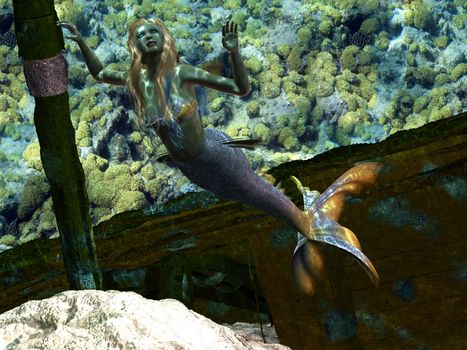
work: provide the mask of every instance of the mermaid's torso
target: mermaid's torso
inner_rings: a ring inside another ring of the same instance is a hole
[[[197,97],[193,86],[186,84],[182,84],[177,78],[177,67],[167,87],[166,96],[169,96],[166,104],[171,118],[164,119],[161,110],[158,106],[154,83],[149,80],[144,69],[141,74],[140,87],[144,92],[146,116],[145,117],[145,126],[149,129],[155,131],[167,149],[168,154],[160,155],[157,160],[163,161],[167,159],[167,155],[172,160],[185,163],[191,162],[202,152],[205,147],[206,141],[206,136],[202,125],[198,108]],[[214,141],[230,147],[254,148],[261,140],[255,139],[240,138],[233,140],[225,134],[221,139],[217,139]]]
[[[163,119],[162,114],[160,114],[146,118],[148,127],[152,127],[158,135],[165,146],[171,159],[183,162],[188,162],[194,159],[203,149],[205,141],[205,137],[204,132],[198,112],[198,106],[196,102],[187,102],[180,100],[179,105],[175,105],[172,109],[174,117],[167,120]]]
[[[198,112],[198,106],[195,94],[193,88],[189,88],[180,84],[175,77],[170,80],[170,86],[165,93],[169,97],[166,102],[166,108],[168,108],[170,118],[164,119],[163,114],[158,105],[154,84],[149,81],[143,70],[141,77],[141,87],[144,92],[146,113],[145,120],[145,126],[155,131],[167,149],[168,154],[171,159],[182,162],[188,162],[192,160],[202,151],[205,140],[204,132]]]

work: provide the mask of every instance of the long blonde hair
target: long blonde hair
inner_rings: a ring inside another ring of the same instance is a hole
[[[139,75],[143,65],[141,52],[135,47],[136,37],[136,28],[147,21],[155,24],[160,30],[163,42],[163,46],[160,63],[157,68],[154,76],[156,84],[156,96],[163,115],[164,120],[168,120],[172,117],[170,109],[166,108],[168,99],[171,96],[166,96],[167,73],[175,68],[175,66],[179,59],[173,36],[165,25],[160,19],[154,18],[147,20],[143,18],[139,18],[132,22],[129,27],[128,46],[131,58],[131,63],[130,72],[127,81],[127,87],[132,97],[135,104],[138,125],[143,125],[146,113],[143,94],[139,86]]]

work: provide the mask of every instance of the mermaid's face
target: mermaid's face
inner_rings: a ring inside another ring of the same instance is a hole
[[[153,52],[158,52],[162,51],[163,45],[162,35],[161,35],[160,30],[156,25],[150,22],[145,22],[136,28],[135,37],[136,40],[135,43],[136,48],[143,54]]]

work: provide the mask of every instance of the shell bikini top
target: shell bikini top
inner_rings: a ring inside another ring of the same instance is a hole
[[[197,101],[188,101],[179,96],[172,95],[167,107],[171,109],[172,119],[164,120],[162,113],[155,115],[146,117],[145,126],[154,130],[161,139],[167,149],[168,153],[160,156],[157,160],[163,160],[169,156],[173,160],[185,162],[192,160],[200,153],[204,145],[204,131],[199,117],[197,112],[198,106]]]
[[[204,130],[201,123],[198,112],[198,103],[195,101],[187,101],[182,97],[172,95],[169,106],[171,109],[173,118],[164,121],[162,114],[146,117],[145,126],[153,128],[161,139],[167,149],[168,153],[161,154],[157,157],[157,161],[164,162],[172,160],[183,162],[188,162],[193,160],[202,150],[204,146],[205,140]],[[260,143],[261,139],[248,139],[244,138],[230,139],[222,142],[221,143],[230,147],[239,147],[253,149]]]

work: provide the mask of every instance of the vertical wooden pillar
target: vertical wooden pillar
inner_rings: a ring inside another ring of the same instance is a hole
[[[52,0],[13,0],[16,34],[19,50],[19,54],[22,59],[27,84],[31,95],[35,97],[34,121],[41,149],[41,158],[45,173],[51,188],[54,210],[59,230],[64,262],[71,289],[102,289],[102,276],[98,265],[92,228],[89,213],[89,202],[85,187],[84,173],[78,157],[73,126],[70,119],[67,85],[67,64],[61,52],[64,48],[63,36],[60,29],[56,25],[57,17]]]

